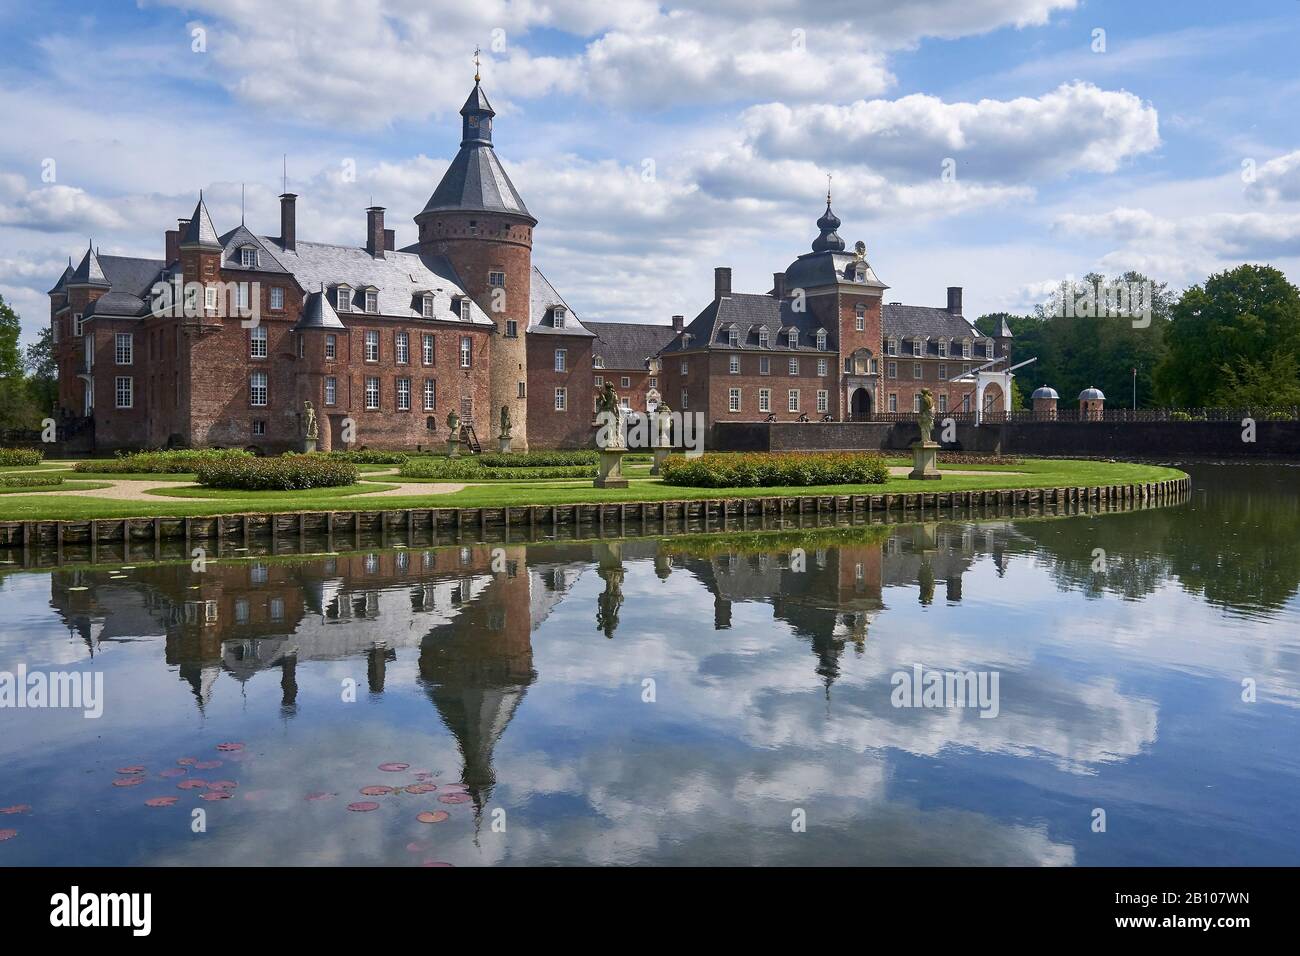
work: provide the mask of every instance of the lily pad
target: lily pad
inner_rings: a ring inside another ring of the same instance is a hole
[[[200,798],[207,801],[230,800],[234,796],[230,791],[224,790],[217,790],[201,793]]]
[[[363,801],[351,803],[347,806],[348,811],[361,812],[369,812],[379,809],[379,804],[372,801]]]
[[[169,807],[174,805],[178,802],[178,798],[174,796],[164,796],[147,799],[145,802],[146,806],[158,808],[159,807]]]
[[[394,788],[382,785],[372,785],[361,788],[360,793],[367,796],[377,796],[386,795],[394,792]]]
[[[410,764],[401,762],[388,762],[379,765],[378,769],[387,772],[400,772],[409,769]]]
[[[445,793],[438,798],[440,802],[447,804],[462,804],[470,801],[471,797],[467,794],[461,793]]]
[[[6,841],[18,835],[18,831],[15,829],[0,829],[0,842]]]
[[[144,783],[146,778],[143,776],[129,776],[127,777],[119,777],[113,780],[113,785],[117,787],[132,787]]]
[[[0,814],[8,815],[21,813],[29,811],[32,807],[29,805],[24,804],[1,808],[0,809]]]
[[[450,815],[447,811],[424,811],[417,815],[417,820],[422,823],[428,824],[439,823],[449,819]]]
[[[207,782],[196,778],[189,778],[178,783],[178,788],[184,790],[206,789]]]

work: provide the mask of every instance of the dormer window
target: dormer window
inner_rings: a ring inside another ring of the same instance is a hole
[[[249,246],[245,246],[240,248],[240,261],[242,266],[248,268],[256,268],[258,264],[258,253],[255,247]]]
[[[462,297],[458,303],[458,311],[461,320],[467,322],[471,320],[471,305],[469,297]]]
[[[346,285],[340,285],[336,292],[336,307],[339,312],[351,312],[351,288]]]
[[[984,356],[989,358],[993,357],[993,348],[994,344],[992,340],[985,340],[984,345]]]
[[[889,338],[886,343],[886,353],[889,355],[898,355],[899,351],[899,342],[897,338]]]
[[[429,294],[422,296],[422,315],[426,318],[434,318],[435,297]]]
[[[787,343],[789,348],[793,349],[798,347],[798,330],[791,328],[787,333]]]
[[[378,290],[367,290],[365,294],[365,312],[375,314],[379,312],[378,300]]]
[[[593,367],[598,368],[604,368],[604,361],[602,356],[598,355],[593,355]]]
[[[819,351],[826,351],[827,345],[827,333],[824,329],[818,331],[816,334],[816,349]]]
[[[940,358],[948,358],[948,342],[942,340],[938,342],[938,354]]]
[[[918,338],[913,340],[912,345],[912,353],[914,357],[921,357],[923,353],[923,346],[924,344],[922,340]]]
[[[962,341],[962,357],[969,360],[972,356],[972,344],[971,340],[967,339]]]
[[[859,283],[864,283],[866,280],[866,270],[864,265],[859,264],[855,267],[854,274],[854,280]]]
[[[553,310],[553,327],[558,328],[564,328],[566,324],[566,315],[567,311],[565,307],[556,305]],[[497,273],[502,276],[502,282],[504,282],[504,275]]]
[[[758,347],[765,348],[769,347],[769,331],[765,328],[761,328],[758,333]]]
[[[728,345],[732,347],[738,347],[740,343],[739,331],[735,328],[728,330],[727,334],[728,340]]]

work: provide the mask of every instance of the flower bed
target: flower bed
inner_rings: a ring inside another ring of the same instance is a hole
[[[205,462],[197,468],[198,482],[204,486],[225,489],[260,490],[299,490],[315,488],[348,486],[358,482],[358,471],[354,464],[322,455],[289,454],[272,458],[260,458],[249,456]]]
[[[43,461],[43,451],[38,449],[16,448],[0,448],[0,467],[23,466],[37,466]]]
[[[74,471],[85,473],[139,474],[173,474],[195,472],[202,466],[230,461],[245,461],[255,458],[251,453],[241,450],[215,450],[178,449],[174,450],[121,453],[114,459],[95,459],[78,462],[74,466]]]
[[[844,453],[742,453],[738,454],[707,454],[694,458],[670,456],[662,466],[664,484],[681,486],[727,488],[756,487],[801,487],[842,484],[884,484],[888,477],[888,468],[881,455]]]
[[[570,467],[584,465],[597,465],[598,453],[594,450],[578,450],[576,451],[547,451],[503,454],[495,453],[484,453],[477,458],[483,467],[496,468]]]

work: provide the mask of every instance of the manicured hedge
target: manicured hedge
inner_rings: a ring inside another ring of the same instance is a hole
[[[888,479],[888,468],[883,458],[875,454],[833,453],[745,453],[741,454],[706,454],[698,457],[670,456],[662,466],[664,484],[681,486],[722,488],[808,486],[847,484],[882,484]]]
[[[321,455],[288,454],[280,457],[260,458],[251,456],[206,462],[197,468],[198,483],[212,488],[251,490],[299,490],[315,488],[348,486],[358,482],[358,470],[354,464]]]
[[[594,450],[579,450],[575,451],[546,451],[502,454],[496,453],[484,453],[477,458],[483,467],[496,468],[569,467],[583,465],[596,465],[598,461],[598,453]]]
[[[243,450],[177,449],[173,450],[120,453],[113,459],[95,459],[78,462],[74,467],[74,471],[86,473],[140,474],[169,474],[196,472],[202,466],[230,461],[244,461],[254,458],[252,454]]]
[[[0,467],[17,466],[35,466],[40,464],[43,458],[43,450],[22,448],[0,448]]]
[[[0,476],[0,487],[43,487],[56,486],[62,484],[64,479],[58,476],[14,475]]]
[[[407,453],[390,451],[370,450],[341,450],[324,453],[312,453],[358,464],[403,465],[410,457]]]
[[[1011,456],[948,452],[938,452],[937,459],[940,463],[957,464],[1010,465],[1018,465],[1023,463],[1023,459]]]
[[[595,465],[579,465],[559,467],[518,467],[502,468],[484,467],[481,463],[486,456],[477,458],[459,458],[454,460],[443,458],[413,459],[401,467],[399,474],[406,477],[461,481],[566,479],[596,477],[597,469]]]

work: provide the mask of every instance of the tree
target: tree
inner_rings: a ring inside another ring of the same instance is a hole
[[[54,358],[51,327],[47,326],[39,334],[36,341],[26,347],[25,363],[28,391],[32,400],[38,408],[47,413],[52,410],[57,400],[57,365]]]
[[[1157,371],[1156,383],[1159,396],[1169,404],[1194,407],[1222,402],[1234,405],[1247,396],[1270,396],[1263,404],[1290,404],[1299,379],[1294,359],[1300,355],[1300,291],[1276,268],[1246,264],[1209,277],[1204,284],[1189,288],[1175,308],[1167,335],[1168,352]]]
[[[23,357],[18,343],[21,332],[21,319],[0,295],[0,429],[37,428],[43,413],[32,399],[25,377]]]

